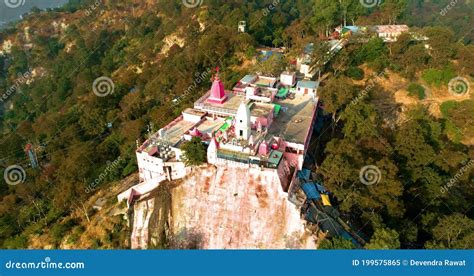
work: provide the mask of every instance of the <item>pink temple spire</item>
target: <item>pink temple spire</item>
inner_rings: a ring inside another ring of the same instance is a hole
[[[224,86],[222,82],[219,77],[219,74],[220,68],[218,67],[215,68],[216,71],[211,89],[209,99],[208,97],[207,102],[220,104],[224,103],[227,98],[227,96],[225,92]]]

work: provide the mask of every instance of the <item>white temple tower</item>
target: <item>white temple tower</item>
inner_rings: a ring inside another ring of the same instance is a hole
[[[212,138],[207,150],[207,162],[210,164],[216,164],[217,162],[217,158],[218,144],[214,137]]]
[[[251,126],[250,109],[248,105],[243,102],[242,102],[239,107],[236,115],[235,132],[237,138],[241,139],[248,140],[251,133]]]

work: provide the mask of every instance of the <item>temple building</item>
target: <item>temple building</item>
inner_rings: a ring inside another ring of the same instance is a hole
[[[219,76],[219,72],[217,68],[209,91],[194,103],[194,107],[184,110],[180,116],[161,129],[138,147],[136,152],[139,170],[140,184],[120,195],[118,199],[124,199],[145,193],[166,179],[171,180],[182,178],[191,172],[191,168],[187,167],[182,159],[181,143],[192,139],[192,137],[199,137],[207,146],[207,163],[217,166],[229,166],[271,171],[278,175],[282,189],[287,192],[295,178],[297,171],[302,169],[304,157],[308,148],[315,120],[318,103],[317,91],[318,83],[310,81],[298,82],[295,78],[296,74],[287,71],[282,74],[283,79],[255,74],[245,76],[230,90],[226,90]]]

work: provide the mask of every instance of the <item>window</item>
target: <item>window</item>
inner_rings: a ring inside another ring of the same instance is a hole
[[[239,134],[240,132],[240,136],[243,136],[243,130],[240,130]]]
[[[243,120],[240,120],[240,123],[243,123]]]

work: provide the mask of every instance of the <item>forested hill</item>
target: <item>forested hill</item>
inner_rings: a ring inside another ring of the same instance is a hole
[[[19,185],[8,185],[2,181],[0,187],[0,247],[23,248],[29,246],[34,237],[41,237],[43,242],[35,246],[63,247],[65,242],[74,243],[87,226],[93,207],[84,204],[96,191],[105,190],[137,170],[135,156],[136,144],[177,116],[209,87],[210,70],[218,66],[227,89],[249,71],[269,64],[255,64],[256,49],[261,46],[286,47],[285,65],[309,42],[316,42],[345,21],[349,24],[373,24],[406,23],[416,27],[433,42],[427,47],[408,38],[389,46],[374,38],[365,44],[355,43],[340,53],[328,67],[328,78],[320,94],[326,110],[336,121],[332,130],[327,132],[325,158],[318,161],[318,171],[342,202],[341,206],[351,220],[363,218],[369,225],[360,225],[367,236],[373,238],[372,246],[386,246],[387,240],[397,240],[391,247],[474,247],[472,211],[469,205],[474,199],[471,173],[463,173],[458,182],[467,186],[453,185],[448,193],[436,196],[444,184],[456,175],[473,154],[471,142],[473,99],[439,102],[443,116],[433,117],[422,97],[404,109],[405,124],[389,124],[389,115],[372,102],[381,98],[371,94],[358,105],[349,105],[350,100],[369,83],[367,72],[379,73],[386,69],[387,77],[395,74],[408,80],[413,96],[431,92],[421,87],[445,90],[450,79],[456,76],[472,77],[474,71],[471,21],[473,4],[469,1],[460,1],[442,16],[440,12],[451,1],[419,1],[387,0],[368,9],[358,0],[227,0],[128,0],[120,1],[72,0],[65,7],[44,12],[36,9],[21,21],[0,32],[0,92],[0,174],[13,165],[25,170]],[[382,191],[352,185],[362,164],[369,158],[391,173]],[[39,167],[33,169],[24,151],[27,144],[31,144],[36,153]],[[110,246],[118,230],[114,229],[98,242],[84,246]],[[445,226],[460,225],[466,230],[452,239]],[[242,19],[247,22],[247,33],[237,33],[237,25]],[[419,215],[421,209],[428,209],[425,214]],[[71,218],[73,213],[86,214]],[[94,87],[101,79],[106,82]],[[384,91],[378,85],[374,91]],[[339,92],[336,96],[327,91]]]

